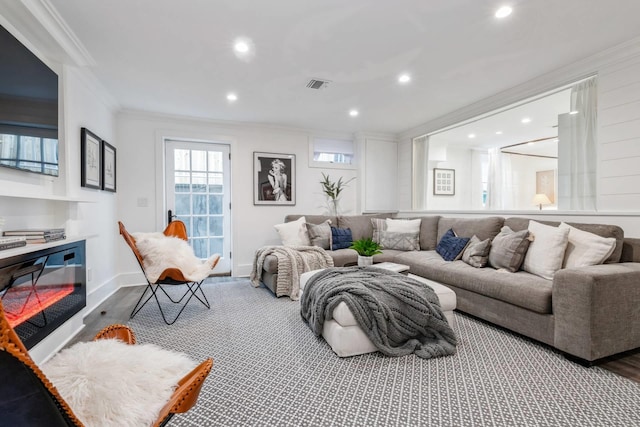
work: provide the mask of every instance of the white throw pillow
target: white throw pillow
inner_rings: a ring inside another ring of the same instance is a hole
[[[274,226],[279,235],[284,246],[311,246],[311,244],[307,229],[305,224],[306,220],[304,216],[297,220],[282,224],[278,224]]]
[[[552,281],[554,273],[562,268],[565,252],[568,242],[569,229],[563,228],[555,227],[542,224],[535,221],[530,221],[528,229],[533,239],[530,244],[525,257],[523,265],[523,269],[531,273]]]
[[[608,259],[615,249],[616,245],[616,239],[612,237],[607,238],[599,236],[595,234],[575,228],[563,222],[558,228],[565,228],[569,230],[568,243],[564,258],[563,268],[570,268],[601,264]]]
[[[409,233],[420,233],[421,218],[409,220],[401,219],[395,219],[387,218],[386,221],[386,232]]]

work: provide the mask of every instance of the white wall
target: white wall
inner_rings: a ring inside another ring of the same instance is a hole
[[[543,158],[518,155],[510,155],[513,180],[516,191],[513,210],[533,210],[540,209],[531,203],[533,198],[536,193],[536,186],[537,172],[550,170],[557,171],[557,159]],[[557,190],[554,204],[543,206],[543,209],[553,209],[557,208]],[[557,172],[554,172],[555,183],[557,183]]]
[[[117,124],[119,183],[118,191],[119,203],[117,218],[131,231],[155,231],[164,229],[165,208],[164,204],[162,166],[162,136],[229,142],[231,146],[232,216],[232,274],[237,276],[250,274],[255,250],[262,246],[281,244],[273,225],[282,223],[286,214],[319,214],[324,212],[326,205],[320,184],[321,172],[328,173],[333,180],[342,177],[347,180],[358,175],[356,170],[313,168],[308,166],[308,139],[310,135],[326,134],[338,138],[352,138],[352,135],[341,135],[310,131],[225,122],[196,120],[182,117],[172,117],[136,112],[124,112],[118,115]],[[296,154],[296,206],[253,206],[253,155],[254,151]],[[123,274],[123,284],[135,282],[141,277],[137,274],[139,268],[123,242],[119,242],[117,247],[119,271]],[[344,214],[357,214],[357,178],[342,192],[341,207]],[[148,200],[148,207],[138,207],[137,202],[141,197]]]
[[[434,162],[430,161],[427,186],[427,208],[441,210],[460,210],[469,209],[472,205],[472,201],[471,197],[472,193],[471,181],[472,161],[472,150],[468,149],[454,148],[449,145],[446,149],[446,161]],[[449,195],[433,195],[433,168],[455,169],[455,194],[451,196]]]

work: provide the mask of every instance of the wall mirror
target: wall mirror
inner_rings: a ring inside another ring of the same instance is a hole
[[[413,139],[413,177],[414,181],[413,208],[417,210],[549,210],[595,210],[595,171],[596,143],[593,134],[590,142],[581,129],[585,126],[595,126],[595,77],[559,89],[431,134],[418,137]],[[434,169],[455,169],[456,187],[453,195],[434,194]],[[572,185],[586,177],[592,185],[591,193],[578,200],[573,196]],[[587,154],[593,164],[576,166],[573,156],[577,150]]]

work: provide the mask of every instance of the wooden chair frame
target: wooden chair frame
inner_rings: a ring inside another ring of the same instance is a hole
[[[142,309],[151,298],[155,299],[164,322],[168,325],[175,323],[186,307],[190,300],[194,297],[202,303],[208,309],[210,309],[210,305],[201,287],[203,281],[197,282],[187,280],[179,269],[174,268],[170,268],[163,271],[156,282],[151,282],[145,274],[147,285],[143,293],[140,297],[131,313],[130,318],[132,318]],[[160,290],[164,294],[168,300],[175,304],[182,303],[186,296],[186,300],[182,305],[178,313],[173,320],[169,321],[166,316],[157,295]],[[135,240],[128,232],[120,220],[118,223],[120,233],[133,252],[144,274],[144,266],[143,259],[136,245]],[[167,236],[171,236],[180,238],[186,241],[188,240],[186,226],[182,221],[176,220],[171,222],[163,232]],[[187,290],[177,299],[172,298],[163,286],[174,286],[177,285],[185,285]]]
[[[26,348],[22,342],[8,322],[1,301],[0,304],[0,351],[4,351],[17,359],[31,371],[35,377],[46,389],[49,396],[53,401],[68,425],[83,427],[82,423],[76,416],[57,390],[31,358]],[[213,365],[213,359],[207,358],[179,381],[171,397],[161,410],[156,420],[151,426],[155,427],[164,426],[174,414],[186,412],[195,405],[203,384]],[[136,341],[133,331],[125,325],[112,325],[102,329],[93,340],[114,338],[120,339],[129,344],[134,345]],[[127,378],[122,379],[125,383]]]

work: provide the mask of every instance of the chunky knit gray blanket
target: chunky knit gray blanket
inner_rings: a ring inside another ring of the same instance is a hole
[[[314,246],[265,246],[256,251],[252,268],[250,279],[254,287],[259,287],[265,258],[269,255],[275,256],[277,260],[278,270],[278,274],[276,286],[276,294],[278,297],[283,296],[288,296],[293,300],[298,300],[300,291],[300,282],[299,277],[302,273],[307,271],[329,267],[333,267],[333,260],[329,254],[322,248]]]
[[[306,285],[301,298],[301,315],[315,334],[320,336],[325,321],[330,319],[334,308],[342,301],[344,301],[363,331],[382,353],[389,356],[400,356],[413,353],[422,358],[429,358],[454,354],[456,350],[457,338],[442,312],[437,295],[428,285],[400,274],[374,267],[364,267],[328,268],[314,275]]]

